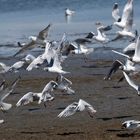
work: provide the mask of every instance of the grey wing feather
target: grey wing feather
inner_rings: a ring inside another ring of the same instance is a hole
[[[58,116],[59,118],[63,117],[67,117],[72,115],[76,112],[76,108],[78,104],[79,103],[75,102],[71,104],[62,111]]]
[[[111,78],[111,75],[117,71],[121,65],[123,65],[120,61],[116,60],[117,61],[114,61],[109,71],[105,77],[104,79],[107,80]]]

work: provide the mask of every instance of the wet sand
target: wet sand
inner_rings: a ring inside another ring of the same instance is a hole
[[[116,86],[116,82],[122,74],[121,72],[117,72],[113,77],[111,81],[104,81],[103,79],[105,74],[111,65],[112,61],[100,60],[90,60],[85,63],[82,56],[71,56],[63,65],[65,70],[71,72],[71,73],[65,76],[73,82],[72,88],[76,91],[76,95],[63,95],[63,93],[56,91],[54,92],[55,100],[48,103],[46,109],[43,104],[39,105],[35,103],[24,106],[17,108],[15,106],[16,102],[26,93],[30,91],[40,92],[47,83],[51,80],[55,80],[56,74],[52,74],[47,72],[43,72],[40,70],[34,70],[31,72],[27,72],[23,71],[20,73],[14,74],[10,74],[6,75],[7,82],[9,83],[13,80],[20,74],[22,78],[21,79],[13,93],[5,101],[13,104],[13,108],[6,113],[0,112],[0,119],[4,119],[6,123],[0,124],[0,139],[3,140],[42,140],[46,139],[51,140],[113,140],[139,140],[140,134],[139,130],[134,133],[131,131],[121,129],[121,123],[126,120],[133,119],[139,120],[139,116],[140,112],[139,108],[140,104],[136,91],[129,87],[125,81]],[[97,111],[94,118],[90,118],[86,112],[78,113],[70,117],[66,118],[57,118],[57,115],[68,105],[75,101],[77,101],[81,98],[90,103]]]

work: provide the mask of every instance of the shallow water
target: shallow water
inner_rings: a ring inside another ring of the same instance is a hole
[[[37,35],[39,31],[46,27],[49,23],[53,24],[50,34],[49,38],[53,40],[60,40],[63,33],[67,33],[68,39],[71,40],[75,39],[79,37],[84,37],[86,32],[87,33],[91,31],[97,32],[94,24],[96,21],[100,21],[107,25],[112,24],[113,20],[111,16],[112,7],[113,3],[118,2],[120,7],[120,11],[122,12],[126,0],[122,1],[122,0],[105,0],[105,4],[103,0],[70,0],[72,1],[66,0],[60,0],[62,1],[56,0],[29,0],[31,1],[23,0],[17,0],[13,1],[5,0],[0,0],[0,38],[0,56],[10,56],[16,52],[18,48],[15,48],[18,41],[24,42],[28,41],[28,36],[33,35]],[[134,28],[139,30],[139,26],[140,21],[138,16],[140,13],[139,9],[140,1],[138,0],[134,0],[135,14],[135,24]],[[64,9],[67,7],[76,11],[76,14],[70,19],[66,19],[64,15]],[[108,45],[111,48],[122,48],[129,44],[127,42],[121,41],[120,43],[116,42]],[[102,47],[99,43],[93,47]],[[116,29],[110,32],[115,34]],[[8,46],[8,50],[3,49]],[[9,45],[6,44],[11,44],[11,46]]]

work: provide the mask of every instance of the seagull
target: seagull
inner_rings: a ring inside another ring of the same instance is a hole
[[[137,92],[139,96],[140,94],[140,86],[136,85],[129,77],[126,73],[126,72],[123,71],[123,73],[125,77],[125,78],[129,85],[135,89]]]
[[[63,70],[62,69],[61,62],[62,64],[63,58],[61,50],[61,44],[65,38],[65,34],[64,34],[61,40],[60,44],[55,51],[54,55],[51,59],[50,63],[46,65],[48,66],[44,67],[44,70],[47,71],[60,74],[65,74],[70,73]]]
[[[140,127],[140,121],[133,120],[129,120],[122,123],[122,128],[130,129],[134,129],[134,130]]]
[[[56,78],[56,81],[58,85],[56,89],[63,91],[61,92],[66,92],[68,94],[73,94],[76,92],[72,89],[70,89],[72,88],[68,86],[72,85],[72,82],[63,76],[62,75],[58,75]]]
[[[75,102],[66,107],[58,116],[59,118],[64,117],[68,117],[74,114],[76,114],[74,113],[81,111],[79,112],[86,110],[90,116],[91,117],[95,116],[94,115],[95,112],[96,114],[96,111],[90,104],[85,101],[81,99],[79,99],[79,102]]]
[[[0,90],[0,110],[4,111],[2,112],[9,110],[12,106],[12,104],[6,103],[2,101],[11,94],[17,84],[18,80],[19,82],[20,77],[18,77],[11,85],[10,87],[2,88],[4,89]]]
[[[94,50],[94,48],[88,48],[84,45],[80,44],[77,46],[72,43],[71,42],[71,46],[72,44],[75,49],[71,51],[73,54],[82,54],[87,55],[93,52]]]
[[[65,16],[71,16],[76,13],[74,12],[76,11],[71,10],[68,8],[66,8],[65,11]]]
[[[0,73],[12,72],[16,72],[14,73],[18,72],[18,70],[22,68],[26,68],[35,58],[33,55],[29,54],[26,56],[26,57],[21,60],[16,62],[12,65],[11,66],[7,66],[7,65],[1,62],[0,65],[1,70]]]
[[[101,29],[103,28],[98,27],[97,30],[97,35],[94,35],[93,38],[95,40],[98,42],[103,43],[103,44],[108,42],[109,40],[106,36],[103,30]]]
[[[120,28],[124,29],[126,25],[126,24],[131,25],[133,24],[133,0],[127,0],[127,2],[125,6],[124,7],[122,17],[120,22],[119,18],[118,21],[114,22],[114,26],[115,25]],[[115,10],[115,14],[117,14],[118,17],[118,10],[117,11],[117,13]],[[118,8],[118,7],[119,6],[114,6],[117,10]],[[113,13],[114,15],[114,10]],[[115,17],[116,19],[116,16]]]
[[[128,59],[127,59],[125,64],[124,65],[121,61],[117,60],[114,61],[108,73],[104,78],[104,80],[109,80],[110,79],[112,74],[114,73],[119,69],[128,73],[135,74],[139,72],[140,72],[140,64],[136,64]]]
[[[44,45],[43,46],[46,44],[46,38],[48,37],[50,26],[51,28],[51,24],[49,24],[46,28],[39,32],[38,36],[34,37],[36,36],[32,36],[28,37],[31,39],[31,43],[30,41],[27,45],[26,43],[23,47],[18,41],[19,46],[22,47],[15,55],[14,53],[14,57],[18,55],[19,54],[20,54],[29,49],[35,48],[36,47]]]
[[[139,63],[140,61],[140,37],[138,37],[136,43],[134,56],[130,57],[130,56],[114,50],[112,50],[113,52],[125,57],[132,61],[136,63]]]
[[[31,92],[26,93],[17,103],[16,106],[18,107],[24,105],[26,105],[32,102],[37,101],[39,105],[41,102],[44,102],[44,106],[46,107],[46,103],[47,101],[51,101],[55,98],[51,96],[50,93],[51,92],[56,88],[58,84],[54,81],[51,80],[44,88],[41,93],[37,93]]]
[[[116,22],[121,22],[121,18],[119,14],[118,2],[117,4],[116,2],[113,7],[112,14],[112,16]]]

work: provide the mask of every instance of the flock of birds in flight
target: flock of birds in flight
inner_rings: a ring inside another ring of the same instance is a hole
[[[118,3],[115,3],[113,7],[112,14],[114,21],[113,25],[105,26],[99,22],[96,23],[97,29],[97,33],[90,32],[85,38],[80,38],[76,39],[72,42],[66,40],[66,36],[65,32],[60,42],[52,41],[47,39],[52,24],[49,24],[46,28],[39,32],[38,36],[30,36],[29,39],[32,40],[28,43],[22,43],[18,42],[18,46],[22,48],[18,52],[14,54],[14,57],[34,48],[39,47],[45,48],[44,52],[40,55],[36,57],[30,54],[29,54],[24,58],[10,66],[8,66],[4,63],[0,63],[1,71],[2,75],[8,72],[17,72],[24,68],[28,71],[32,71],[34,69],[42,69],[46,71],[58,74],[56,81],[51,81],[46,85],[42,91],[38,93],[30,92],[26,93],[16,104],[17,107],[29,104],[30,103],[36,101],[39,103],[37,104],[44,103],[45,108],[48,101],[55,100],[51,93],[55,90],[59,90],[68,94],[73,94],[76,92],[71,88],[72,82],[63,75],[69,73],[63,69],[61,65],[70,54],[83,54],[86,58],[88,54],[93,52],[95,50],[92,48],[86,47],[85,43],[86,44],[95,41],[104,45],[110,42],[118,40],[122,38],[131,39],[131,43],[123,51],[123,53],[112,50],[113,52],[126,58],[126,62],[122,63],[119,59],[113,62],[112,66],[107,74],[104,79],[109,80],[113,74],[118,70],[122,70],[123,76],[120,81],[125,78],[129,85],[135,89],[140,96],[140,87],[133,82],[130,76],[140,72],[140,38],[138,34],[137,30],[133,30],[134,23],[133,22],[133,0],[128,0],[124,7],[123,12],[121,17],[119,11]],[[81,99],[80,100],[71,104],[66,107],[58,116],[58,118],[71,116],[77,112],[86,110],[90,116],[90,117],[94,117],[94,115],[97,111],[93,107],[92,105]],[[6,87],[5,84],[5,80],[1,83],[0,88],[0,109],[4,112],[8,110],[12,107],[12,104],[4,102],[4,99],[11,94],[20,79],[21,78],[17,78],[10,86]],[[129,129],[135,129],[140,127],[140,121],[130,120],[123,122],[122,126]],[[117,26],[121,31],[117,31],[115,39],[110,40],[106,35],[106,31],[112,30],[113,26]],[[65,16],[72,16],[76,13],[67,8],[65,11]],[[4,120],[0,120],[0,124],[4,122]]]

